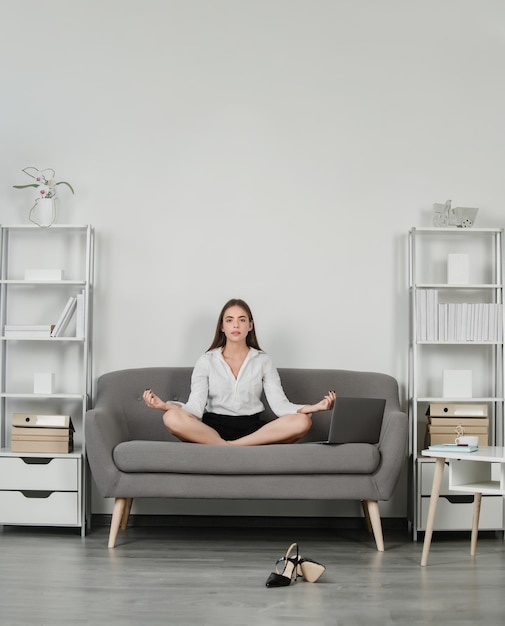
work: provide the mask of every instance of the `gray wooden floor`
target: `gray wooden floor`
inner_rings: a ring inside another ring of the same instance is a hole
[[[502,538],[493,534],[480,539],[476,558],[469,557],[469,536],[434,538],[428,568],[419,567],[422,544],[411,542],[406,532],[385,532],[386,551],[380,555],[365,530],[272,529],[160,528],[135,527],[120,535],[115,550],[106,549],[108,528],[95,528],[83,539],[73,530],[6,527],[0,530],[0,622],[2,626],[39,625],[154,625],[158,624],[189,625],[335,625],[339,626],[428,624],[465,626],[470,624],[501,625],[505,622],[505,545]],[[265,581],[275,563],[292,541],[298,541],[302,555],[325,564],[328,569],[317,583],[300,582],[281,589],[266,589]]]

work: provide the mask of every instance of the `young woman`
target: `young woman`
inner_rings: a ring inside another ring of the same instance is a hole
[[[311,413],[332,409],[335,399],[335,392],[331,391],[319,402],[313,405],[299,405],[289,402],[282,388],[279,376],[269,356],[261,350],[257,339],[251,310],[243,300],[233,299],[225,304],[219,316],[214,339],[209,349],[197,362],[192,373],[190,397],[185,405],[180,406],[162,401],[150,388],[144,392],[143,398],[147,406],[164,412],[163,423],[171,433],[183,441],[206,444],[246,446],[294,442],[303,437],[311,428]],[[264,408],[260,398],[263,390],[271,410],[279,417],[271,422],[263,422],[260,418]]]

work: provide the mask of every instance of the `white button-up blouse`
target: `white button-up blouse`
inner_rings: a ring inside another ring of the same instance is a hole
[[[183,409],[199,418],[206,412],[232,416],[253,415],[262,412],[265,408],[261,400],[261,396],[263,389],[269,405],[274,414],[278,416],[295,413],[305,405],[293,404],[288,400],[282,387],[279,375],[270,357],[266,354],[251,347],[236,378],[223,356],[221,348],[214,349],[201,356],[196,363],[192,375],[190,396],[186,404],[182,405]]]

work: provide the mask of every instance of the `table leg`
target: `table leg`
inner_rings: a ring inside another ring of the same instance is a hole
[[[481,505],[482,493],[474,493],[474,503],[473,520],[471,538],[471,546],[470,555],[475,556],[476,552],[478,533],[478,529],[480,513]]]
[[[437,458],[436,463],[430,498],[430,502],[427,521],[421,562],[421,566],[426,566],[430,548],[438,500],[440,492],[444,469],[445,462],[445,458]]]

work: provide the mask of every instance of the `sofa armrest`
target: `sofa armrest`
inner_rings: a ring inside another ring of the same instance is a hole
[[[93,477],[102,496],[110,497],[115,495],[114,491],[120,477],[120,473],[113,460],[113,450],[120,443],[128,439],[125,425],[117,415],[104,409],[92,409],[87,411],[85,421],[86,451],[88,460]]]
[[[402,472],[404,468],[407,454],[408,434],[408,416],[404,413],[397,410],[385,412],[378,446],[381,454],[381,464],[374,477],[377,488],[381,495],[381,500],[389,500],[391,497]]]

